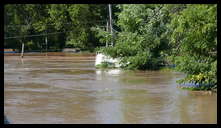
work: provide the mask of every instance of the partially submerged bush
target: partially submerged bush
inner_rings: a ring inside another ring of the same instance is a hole
[[[166,26],[168,15],[167,11],[161,11],[160,15],[154,14],[159,11],[163,6],[159,5],[149,6],[151,5],[119,5],[118,8],[122,11],[118,14],[118,18],[117,25],[121,28],[122,32],[115,33],[114,43],[115,43],[113,47],[107,47],[102,49],[101,52],[114,58],[120,58],[121,62],[122,68],[131,69],[143,69],[141,70],[150,69],[157,69],[161,66],[163,61],[164,61],[164,57],[160,53],[168,48],[168,41],[164,35],[166,31]],[[98,36],[102,39],[103,43],[110,42],[110,33],[105,32],[99,29],[96,29]],[[156,16],[157,17],[153,17],[153,15]]]
[[[115,67],[114,63],[107,62],[103,62],[100,64],[96,65],[96,68],[115,68]]]
[[[217,88],[217,82],[212,72],[207,72],[209,73],[200,73],[197,75],[189,75],[183,79],[176,81],[180,84],[182,84],[189,83],[195,85],[192,87],[188,87],[184,85],[183,88],[192,88],[194,90],[212,90]]]

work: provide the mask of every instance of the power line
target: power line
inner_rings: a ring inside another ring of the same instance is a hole
[[[16,27],[23,26],[32,26],[33,24],[32,25],[28,24],[15,24],[11,25],[12,24],[8,25],[3,25],[7,27],[11,27],[18,26]],[[85,24],[83,25],[88,24],[102,23],[106,23],[106,21],[95,21],[97,22],[90,21],[92,22],[89,21],[85,22],[85,21],[79,24]],[[44,24],[47,26],[54,26],[57,24],[52,23],[50,24]],[[77,24],[69,23],[63,23],[61,24],[68,25],[75,25]]]
[[[8,37],[4,37],[4,39],[8,39],[19,38],[34,37],[41,36],[51,35],[63,33],[70,32],[74,32],[72,31],[67,31],[63,32],[59,32],[51,33],[43,34],[29,35],[22,36]]]
[[[21,38],[34,37],[42,36],[51,35],[59,34],[64,33],[71,32],[75,32],[78,30],[73,30],[71,31],[57,32],[44,34],[40,34],[30,35],[19,36],[9,37],[4,37],[4,39],[8,39]],[[102,27],[106,27],[104,26],[99,26]]]

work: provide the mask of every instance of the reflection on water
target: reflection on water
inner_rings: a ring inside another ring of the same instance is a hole
[[[16,57],[5,57],[4,69],[4,109],[6,114],[12,123],[217,123],[217,94],[206,95],[200,92],[191,92],[180,89],[176,87],[176,81],[184,76],[184,74],[176,72],[146,71],[123,71],[118,69],[106,70],[96,69],[94,66],[94,57],[86,58],[62,57],[25,57],[22,62]]]

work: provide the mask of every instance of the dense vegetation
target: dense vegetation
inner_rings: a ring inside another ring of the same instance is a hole
[[[117,33],[115,40],[115,46],[106,48],[103,51],[107,54],[113,57],[120,57],[122,61],[124,68],[135,69],[155,69],[162,65],[163,65],[164,60],[163,56],[165,51],[169,49],[169,41],[165,35],[167,28],[166,24],[169,22],[169,18],[167,10],[165,10],[163,5],[120,5],[118,6],[121,11],[118,15],[118,24],[121,30],[121,31]],[[105,35],[102,36],[105,37]]]
[[[183,72],[187,73],[187,77],[179,82],[193,82],[203,84],[211,84],[211,87],[216,88],[217,84],[217,26],[217,7],[214,5],[190,5],[178,15],[174,17],[170,25],[171,31],[173,31],[170,37],[170,43],[176,47],[172,54],[173,58],[173,62],[177,65],[177,69]]]
[[[203,85],[209,85],[206,89],[216,88],[217,80],[217,11],[217,5],[118,5],[117,7],[121,10],[118,14],[118,26],[120,27],[121,31],[115,34],[115,43],[114,47],[109,47],[101,49],[102,52],[115,58],[120,58],[123,68],[136,69],[157,69],[164,65],[168,65],[175,64],[178,71],[186,72],[187,77],[179,81],[179,83],[186,83],[184,82],[197,83]],[[110,40],[105,33],[98,29],[100,37],[105,39]]]
[[[198,5],[184,4],[172,5],[148,4],[112,5],[114,33],[112,36],[105,28],[108,17],[108,10],[107,5],[79,5],[81,4],[74,5],[64,4],[56,5],[53,4],[49,5],[5,5],[5,37],[21,37],[19,38],[5,39],[5,47],[20,49],[21,43],[26,43],[26,50],[44,49],[46,36],[34,37],[28,38],[23,36],[28,35],[47,33],[62,32],[54,35],[47,35],[49,45],[49,49],[60,49],[67,47],[79,48],[92,51],[96,48],[102,52],[112,57],[121,59],[122,68],[131,69],[158,69],[163,66],[168,65],[175,64],[177,70],[186,73],[188,77],[178,82],[189,82],[212,85],[205,89],[216,88],[217,80],[217,5],[211,4]],[[112,40],[115,45],[108,47],[103,47],[108,42]]]
[[[77,4],[46,4],[42,5],[38,4],[12,4],[10,5],[6,5],[4,9],[5,9],[4,22],[5,37],[19,37],[17,38],[10,38],[5,41],[5,47],[19,49],[21,48],[21,43],[25,43],[25,49],[33,51],[34,50],[44,50],[46,46],[45,47],[45,42],[46,36],[48,41],[48,49],[61,49],[65,47],[75,47],[80,48],[84,50],[92,50],[96,47],[101,45],[98,40],[95,36],[93,31],[91,31],[90,27],[97,25],[101,26],[106,24],[107,16],[107,5],[92,5],[83,4],[85,5]],[[41,34],[46,34],[42,36],[34,36],[28,37],[25,35],[43,35]]]

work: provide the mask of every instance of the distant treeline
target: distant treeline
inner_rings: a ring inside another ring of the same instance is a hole
[[[91,30],[92,27],[99,26],[105,28],[107,23],[108,17],[108,5],[100,4],[11,4],[9,5],[5,5],[4,10],[4,38],[5,36],[4,44],[6,48],[21,49],[21,43],[25,43],[25,49],[30,51],[33,50],[38,50],[45,49],[46,45],[46,38],[47,36],[48,49],[61,49],[65,47],[78,48],[85,50],[93,50],[98,46],[104,45],[100,43],[98,38],[95,36],[95,32]],[[112,5],[113,12],[118,12],[116,5]],[[113,15],[115,19],[118,18],[114,15]]]

